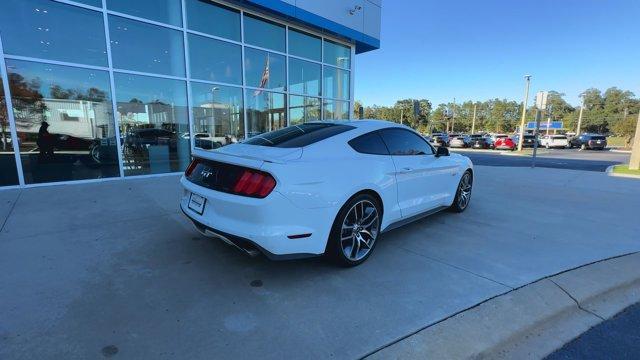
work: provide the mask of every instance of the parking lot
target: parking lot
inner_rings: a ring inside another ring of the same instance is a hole
[[[318,259],[274,263],[263,258],[249,258],[221,242],[201,237],[177,210],[179,190],[176,176],[78,185],[1,191],[0,196],[4,225],[0,233],[0,358],[24,359],[41,358],[83,359],[114,355],[123,358],[325,358],[351,359],[361,357],[398,339],[482,301],[548,275],[600,259],[640,250],[638,217],[640,182],[581,171],[477,166],[472,205],[462,214],[441,213],[384,235],[370,260],[361,266],[347,270]]]
[[[630,153],[605,150],[603,151],[597,150],[563,149],[551,149],[539,148],[536,160],[536,166],[546,168],[550,168],[604,172],[608,166],[629,162]],[[530,167],[532,162],[532,157],[528,154],[524,156],[520,156],[514,152],[489,150],[459,149],[449,149],[453,152],[458,152],[471,158],[474,164],[490,166]],[[532,149],[527,149],[530,153]]]

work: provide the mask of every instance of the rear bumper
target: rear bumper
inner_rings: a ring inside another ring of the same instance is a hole
[[[251,254],[252,250],[260,251],[271,259],[286,259],[310,257],[324,253],[330,229],[335,215],[332,208],[306,209],[299,208],[277,191],[273,191],[270,195],[263,199],[252,198],[229,194],[205,188],[190,182],[183,177],[181,183],[184,189],[180,202],[181,210],[194,224],[198,231],[206,235],[217,237]],[[188,207],[191,192],[206,198],[203,214],[199,214]],[[291,239],[289,235],[312,234],[307,237]]]

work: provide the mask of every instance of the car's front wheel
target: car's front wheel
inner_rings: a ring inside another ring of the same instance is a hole
[[[453,203],[449,208],[451,211],[460,213],[464,211],[468,206],[470,201],[473,183],[473,177],[470,171],[468,169],[463,175],[460,181]]]
[[[376,244],[376,241],[380,233],[381,217],[381,206],[376,198],[368,194],[359,194],[348,201],[342,208],[335,219],[330,236],[328,240],[327,255],[339,264],[345,266],[355,266],[360,264],[366,260],[371,254]]]

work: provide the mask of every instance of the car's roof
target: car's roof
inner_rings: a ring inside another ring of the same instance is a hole
[[[364,130],[374,130],[392,127],[397,127],[411,129],[410,127],[390,121],[373,119],[363,119],[361,120],[354,120],[332,121],[318,121],[313,123],[331,123],[343,125],[347,125],[355,127]]]

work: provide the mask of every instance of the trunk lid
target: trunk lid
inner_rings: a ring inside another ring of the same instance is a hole
[[[302,155],[302,148],[284,148],[253,145],[238,143],[221,147],[211,151],[197,152],[194,156],[209,160],[233,164],[259,169],[264,162],[285,164],[288,161],[299,159]]]

